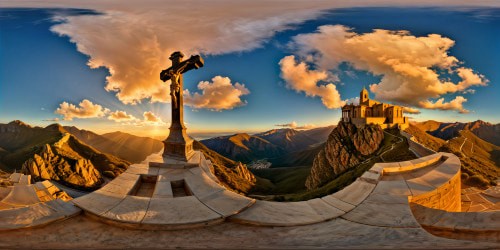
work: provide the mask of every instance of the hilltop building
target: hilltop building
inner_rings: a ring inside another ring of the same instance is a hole
[[[357,127],[367,124],[379,124],[383,129],[387,128],[396,127],[403,129],[407,128],[409,124],[408,118],[403,115],[403,107],[384,103],[369,99],[369,94],[365,87],[360,93],[359,105],[347,104],[342,107],[342,121],[354,123]]]

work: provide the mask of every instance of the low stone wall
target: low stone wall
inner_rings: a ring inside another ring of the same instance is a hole
[[[458,171],[453,178],[452,178],[446,183],[441,186],[430,192],[419,195],[409,197],[410,202],[434,209],[438,209],[450,212],[461,212],[461,190],[460,171]]]
[[[442,210],[434,209],[412,203],[410,207],[414,215],[417,220],[425,230],[436,236],[454,239],[469,240],[478,240],[483,241],[500,242],[500,211],[476,212],[447,212]]]
[[[430,149],[419,143],[414,140],[412,135],[405,132],[401,130],[401,134],[407,138],[409,145],[410,149],[420,157],[426,156],[429,155],[437,153],[431,149]]]

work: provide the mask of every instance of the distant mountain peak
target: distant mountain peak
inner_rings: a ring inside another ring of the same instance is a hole
[[[45,126],[45,130],[50,131],[57,131],[63,133],[68,133],[68,132],[63,126],[58,123],[53,123],[55,124],[51,124],[46,127]]]
[[[9,125],[13,125],[20,126],[24,127],[31,128],[31,126],[25,123],[20,120],[15,120],[7,124]]]

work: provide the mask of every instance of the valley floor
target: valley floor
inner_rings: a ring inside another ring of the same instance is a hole
[[[1,232],[0,248],[38,248],[42,249],[73,248],[106,248],[111,249],[134,248],[185,248],[189,249],[198,248],[219,248],[250,249],[259,248],[270,249],[282,248],[292,249],[305,248],[309,249],[318,248],[342,248],[347,249],[360,248],[411,249],[457,249],[500,248],[500,243],[456,240],[437,237],[430,234],[420,228],[400,228],[378,227],[361,224],[338,218],[327,222],[304,226],[290,227],[261,227],[247,226],[228,222],[218,225],[199,229],[168,231],[148,231],[125,229],[107,225],[93,220],[85,216],[81,215],[62,222],[54,223],[49,226],[38,228]]]

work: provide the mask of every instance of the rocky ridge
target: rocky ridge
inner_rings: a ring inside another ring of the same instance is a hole
[[[330,134],[324,146],[314,159],[310,174],[307,179],[305,185],[309,190],[317,188],[332,180],[340,174],[356,166],[366,159],[370,155],[377,151],[384,137],[383,130],[377,125],[366,125],[360,128],[350,123],[339,122],[336,128]]]
[[[34,155],[23,164],[22,169],[22,173],[29,174],[37,181],[46,180],[55,180],[72,186],[84,188],[94,188],[103,183],[103,178],[100,172],[95,167],[90,160],[84,158],[72,156],[61,151],[62,144],[67,142],[69,135],[69,133],[53,145],[45,144],[40,152]]]

